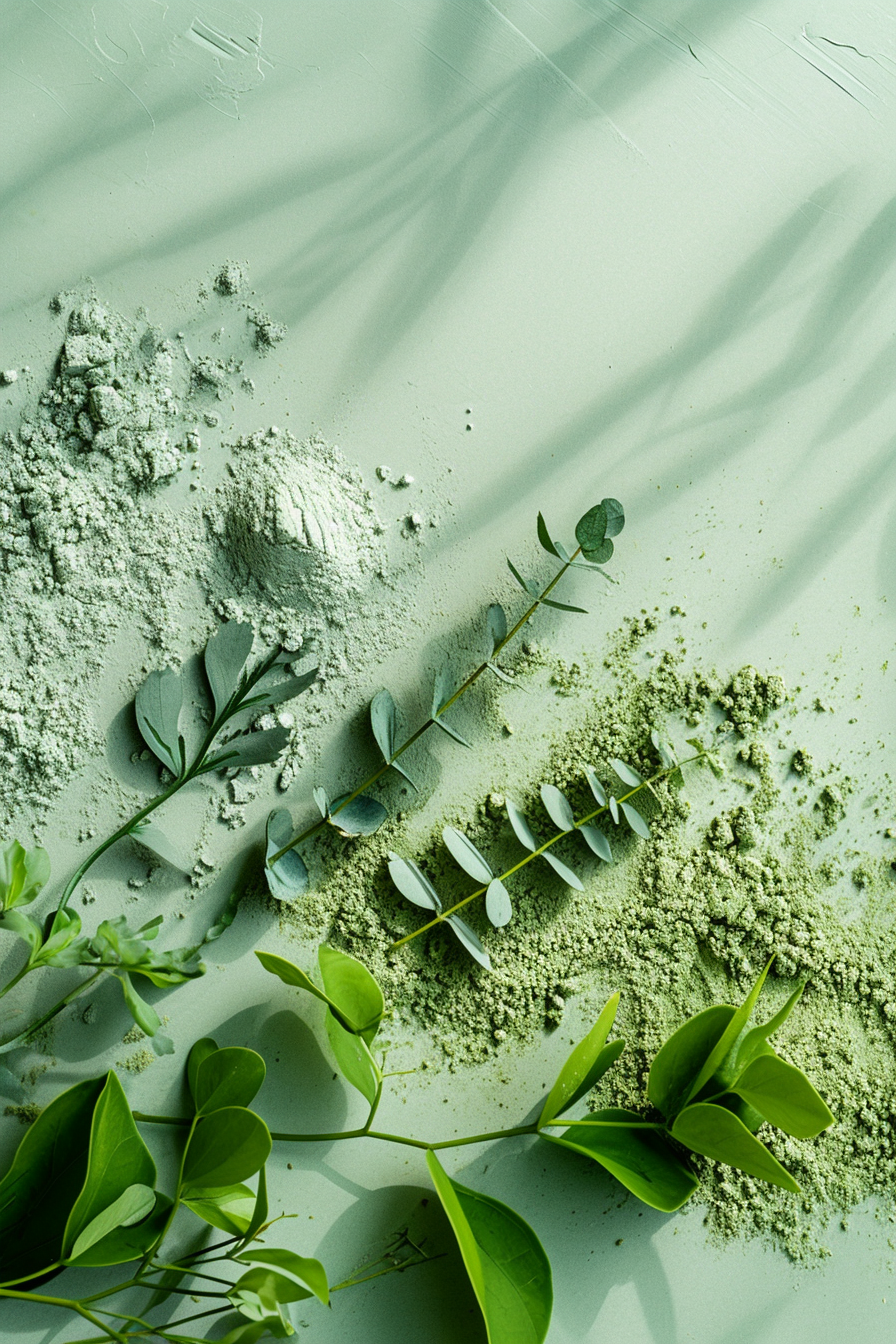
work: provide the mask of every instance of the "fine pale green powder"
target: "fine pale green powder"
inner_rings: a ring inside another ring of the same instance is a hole
[[[836,852],[850,782],[814,764],[793,795],[792,749],[781,750],[774,715],[792,712],[781,678],[747,667],[728,677],[684,670],[684,654],[667,652],[654,658],[647,674],[636,674],[637,647],[655,628],[651,619],[628,624],[606,665],[617,680],[612,694],[591,692],[579,676],[583,718],[553,749],[545,780],[567,790],[578,816],[595,807],[580,768],[589,761],[612,788],[608,759],[617,755],[648,776],[660,767],[648,735],[654,726],[677,742],[698,731],[729,767],[721,782],[703,765],[688,768],[683,790],[661,784],[648,812],[653,838],[645,843],[607,825],[617,861],[610,868],[591,858],[575,836],[560,842],[559,853],[582,876],[586,891],[572,892],[541,863],[530,864],[508,882],[516,909],[511,925],[492,931],[475,903],[464,911],[488,947],[495,967],[491,975],[469,961],[446,931],[435,930],[389,956],[388,946],[423,921],[393,890],[384,866],[389,849],[407,853],[398,818],[365,843],[326,842],[315,857],[322,876],[314,892],[281,915],[302,939],[326,936],[371,966],[401,1018],[430,1030],[452,1068],[502,1052],[562,1023],[568,997],[577,994],[594,1014],[614,989],[623,994],[616,1029],[630,1044],[593,1102],[643,1108],[650,1058],[682,1021],[712,1003],[738,1001],[772,952],[778,955],[764,1000],[770,1016],[800,979],[808,982],[802,1000],[775,1042],[783,1056],[806,1070],[837,1116],[837,1124],[814,1141],[796,1141],[766,1126],[761,1136],[803,1187],[800,1198],[699,1158],[707,1225],[715,1235],[765,1234],[798,1259],[825,1254],[825,1224],[873,1196],[891,1212],[896,1168],[892,1135],[896,1111],[896,992],[892,951],[892,874],[884,853],[853,854],[846,878]],[[499,795],[493,794],[475,815],[444,817],[465,831],[500,872],[520,859]],[[436,831],[429,846],[413,854],[449,905],[473,888],[448,857]],[[553,833],[536,797],[517,796],[542,839]],[[557,685],[557,670],[530,659],[543,683]],[[862,886],[850,881],[861,868]]]

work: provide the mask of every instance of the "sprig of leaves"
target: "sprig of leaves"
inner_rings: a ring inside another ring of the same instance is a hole
[[[486,670],[506,682],[514,682],[495,660],[541,606],[579,613],[585,609],[556,601],[550,595],[569,568],[591,569],[609,578],[601,566],[613,555],[613,539],[624,526],[624,511],[618,501],[607,498],[587,512],[576,525],[577,547],[571,554],[551,537],[542,514],[538,513],[537,534],[541,546],[561,563],[560,569],[544,587],[524,577],[509,558],[510,571],[532,603],[510,629],[504,607],[492,603],[486,614],[487,657],[459,683],[446,662],[436,670],[429,718],[401,741],[399,709],[389,689],[379,691],[371,702],[369,712],[372,735],[384,761],[361,785],[330,803],[321,789],[313,790],[320,818],[267,851],[265,873],[271,893],[280,899],[293,899],[307,889],[307,867],[286,863],[288,855],[328,824],[345,836],[371,835],[389,816],[385,806],[366,792],[392,769],[416,788],[401,758],[430,728],[437,727],[463,747],[470,745],[446,715]],[[282,808],[275,823],[278,837],[284,838],[286,827]]]

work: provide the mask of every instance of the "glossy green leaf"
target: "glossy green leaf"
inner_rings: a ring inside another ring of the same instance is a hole
[[[493,653],[497,652],[499,648],[506,641],[508,630],[506,615],[501,604],[491,604],[487,612],[487,629]]]
[[[534,852],[538,847],[538,843],[525,816],[520,809],[511,799],[507,798],[505,803],[509,821],[516,836],[520,843],[530,852]]]
[[[246,1246],[254,1239],[265,1224],[268,1218],[268,1198],[266,1178],[266,1167],[263,1166],[259,1171],[257,1181],[257,1189],[251,1217],[242,1239],[242,1245]]]
[[[764,1145],[749,1130],[733,1112],[721,1106],[708,1103],[696,1103],[686,1107],[675,1120],[671,1132],[677,1140],[693,1151],[744,1171],[749,1174],[798,1194],[801,1189],[793,1178]]]
[[[590,824],[584,824],[578,828],[589,846],[596,855],[607,863],[612,863],[612,852],[608,838],[600,829]]]
[[[763,1054],[753,1059],[733,1085],[732,1090],[763,1116],[768,1121],[796,1138],[806,1139],[815,1137],[834,1122],[833,1114],[803,1072],[782,1060],[776,1054]]]
[[[337,798],[331,806],[329,820],[331,825],[345,837],[373,835],[389,817],[385,807],[377,800],[362,794],[346,803]]]
[[[543,515],[539,512],[537,518],[537,533],[539,542],[544,550],[560,559],[559,553],[549,534]]]
[[[143,1257],[158,1241],[165,1229],[173,1203],[170,1197],[155,1191],[154,1204],[148,1215],[134,1224],[117,1227],[76,1257],[72,1256],[66,1263],[81,1267],[94,1267],[118,1265]]]
[[[325,1305],[329,1305],[329,1287],[326,1273],[320,1260],[302,1257],[291,1251],[277,1248],[257,1247],[242,1252],[233,1258],[239,1263],[269,1270],[307,1290]]]
[[[232,769],[262,765],[275,762],[288,744],[290,737],[289,729],[279,726],[239,735],[228,740],[215,752],[204,759],[202,772],[226,767]]]
[[[548,851],[541,856],[551,867],[558,876],[568,885],[574,889],[580,891],[584,890],[583,884],[573,870],[555,855]]]
[[[194,1108],[198,1110],[200,1104],[197,1099],[198,1073],[201,1064],[219,1048],[213,1038],[200,1038],[193,1045],[188,1054],[186,1069],[186,1077],[189,1091]]]
[[[764,1047],[770,1038],[786,1021],[801,997],[806,983],[801,983],[789,997],[778,1013],[766,1022],[751,1029],[738,1041],[734,1057],[729,1056],[729,1069],[721,1069],[726,1082],[732,1081],[758,1055],[764,1053]]]
[[[371,1106],[374,1102],[381,1079],[380,1071],[363,1036],[348,1031],[329,1011],[325,1017],[325,1028],[328,1040],[339,1070],[348,1083],[358,1090]]]
[[[63,1258],[78,1254],[74,1248],[89,1226],[130,1188],[136,1186],[153,1188],[156,1177],[155,1163],[135,1125],[124,1091],[116,1075],[109,1072],[93,1112],[87,1170],[82,1188],[68,1218],[63,1239]],[[101,1236],[114,1229],[106,1227]],[[141,1216],[150,1211],[148,1205]]]
[[[692,1092],[692,1085],[735,1013],[735,1009],[729,1005],[720,1005],[707,1008],[684,1023],[662,1046],[653,1060],[648,1077],[648,1098],[670,1120],[682,1109]]]
[[[442,903],[435,889],[430,881],[415,863],[390,851],[388,869],[392,882],[404,897],[420,908],[437,912],[441,911]]]
[[[489,955],[475,931],[458,915],[448,915],[445,921],[451,928],[458,940],[469,954],[484,968],[488,970],[492,969]]]
[[[331,1000],[325,992],[318,988],[306,973],[293,963],[275,954],[259,951],[255,954],[265,970],[275,975],[286,984],[306,991],[324,1003],[337,1018],[341,1020],[341,1008]],[[351,1019],[344,1019],[343,1024],[347,1031],[354,1032],[357,1026]]]
[[[309,876],[307,867],[297,849],[291,849],[272,865],[271,858],[288,844],[293,837],[292,818],[287,808],[273,810],[269,815],[266,826],[266,853],[265,878],[271,895],[280,900],[292,901],[306,892],[309,886]]]
[[[589,1114],[588,1123],[572,1126],[559,1135],[542,1133],[541,1138],[596,1161],[641,1201],[660,1211],[671,1212],[681,1207],[698,1187],[697,1178],[659,1131],[638,1127],[644,1120],[636,1113],[616,1107]]]
[[[484,884],[489,883],[494,875],[490,865],[474,844],[461,832],[453,827],[447,825],[443,830],[442,835],[445,844],[454,859],[463,870],[477,881]]]
[[[565,1062],[544,1104],[538,1123],[539,1127],[555,1119],[557,1115],[568,1109],[591,1089],[618,1055],[601,1057],[604,1053],[608,1036],[616,1017],[620,996],[617,991],[608,1001],[595,1024],[586,1036],[578,1043]],[[619,1047],[623,1047],[625,1042],[618,1042]]]
[[[585,771],[588,782],[594,796],[597,802],[600,807],[606,807],[608,801],[606,792],[594,769],[590,766],[586,766]]]
[[[112,1232],[140,1221],[154,1209],[156,1201],[155,1191],[148,1185],[134,1184],[129,1186],[109,1205],[94,1217],[81,1231],[67,1259],[76,1260]]]
[[[0,844],[0,911],[8,911],[17,906],[31,904],[50,878],[50,861],[47,851],[39,846],[27,851],[16,839]]]
[[[578,522],[575,531],[576,539],[586,559],[598,564],[604,563],[613,556],[614,546],[608,535],[610,520],[604,503],[593,506]]]
[[[229,1235],[242,1237],[249,1228],[256,1202],[256,1194],[245,1184],[237,1183],[228,1186],[203,1189],[194,1189],[189,1198],[183,1201],[184,1205],[204,1221]]]
[[[225,1107],[199,1120],[188,1145],[184,1160],[184,1182],[188,1195],[196,1188],[236,1184],[255,1174],[264,1164],[271,1150],[271,1138],[266,1125],[253,1111],[240,1107]]]
[[[22,939],[26,942],[30,950],[30,960],[33,965],[43,943],[43,935],[41,927],[34,919],[19,910],[8,910],[0,914],[0,931],[8,931]]]
[[[90,960],[89,940],[80,937],[81,921],[76,912],[68,909],[58,909],[53,917],[49,933],[45,938],[37,951],[29,959],[32,966],[52,966],[58,968],[66,968],[82,964]]]
[[[229,1301],[251,1322],[257,1322],[277,1339],[292,1335],[294,1330],[286,1308],[290,1303],[312,1297],[311,1292],[293,1280],[269,1270],[256,1266],[243,1274],[228,1293]],[[237,1335],[241,1343],[245,1336]],[[260,1338],[249,1334],[250,1339]]]
[[[756,980],[745,1000],[736,1010],[700,1070],[690,1089],[686,1101],[690,1101],[713,1076],[723,1063],[746,1027],[775,958],[773,954]]]
[[[537,1236],[526,1222],[505,1204],[464,1186],[449,1177],[432,1151],[427,1151],[426,1160],[437,1194],[450,1222],[483,1317],[489,1344],[543,1344],[550,1324],[553,1296],[550,1264]]]
[[[198,1112],[205,1115],[226,1106],[249,1106],[264,1081],[266,1070],[263,1058],[253,1050],[241,1047],[225,1047],[214,1052],[200,1062],[196,1071],[195,1086],[195,1098]]]
[[[81,1081],[52,1100],[26,1132],[0,1185],[0,1284],[34,1275],[60,1259],[66,1223],[83,1185],[87,1168],[93,1112],[106,1081],[105,1077]]]
[[[324,943],[318,950],[319,967],[324,987],[330,1004],[338,1010],[337,1014],[344,1025],[364,1037],[368,1044],[372,1044],[385,1010],[385,1004],[381,988],[366,966],[359,960]]]
[[[253,630],[251,625],[234,620],[226,623],[220,627],[206,645],[204,657],[205,670],[214,701],[216,719],[220,716],[241,685],[244,670],[253,646]]]
[[[558,787],[550,784],[543,784],[540,789],[540,795],[545,808],[554,825],[561,831],[569,832],[575,828],[575,818],[570,802]]]
[[[135,711],[139,729],[147,745],[156,757],[178,778],[181,774],[184,764],[179,725],[183,699],[183,690],[180,675],[169,667],[161,671],[155,670],[148,675],[135,697]]]
[[[486,914],[491,924],[495,927],[503,927],[511,920],[513,912],[511,900],[506,888],[500,879],[495,878],[489,883],[485,896]]]
[[[129,1011],[135,1022],[146,1035],[154,1038],[162,1023],[155,1009],[143,999],[134,986],[130,976],[127,972],[122,971],[115,973],[115,977],[120,983],[124,999]]]
[[[651,839],[651,833],[648,824],[640,812],[630,803],[623,801],[619,805],[626,820],[634,833],[644,839]]]

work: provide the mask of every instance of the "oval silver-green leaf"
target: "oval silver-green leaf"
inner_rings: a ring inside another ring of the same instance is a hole
[[[575,827],[575,818],[570,802],[559,788],[551,784],[543,784],[540,789],[541,799],[550,818],[559,829],[565,832],[572,831]]]
[[[513,912],[512,905],[509,894],[501,881],[496,878],[490,882],[486,892],[486,913],[489,920],[494,927],[503,927],[511,920]]]
[[[491,881],[494,874],[488,862],[476,847],[462,832],[451,826],[446,826],[442,833],[444,842],[452,856],[461,868],[477,881],[486,884]]]

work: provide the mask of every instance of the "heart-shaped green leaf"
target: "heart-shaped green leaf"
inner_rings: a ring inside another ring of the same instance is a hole
[[[247,1107],[254,1098],[264,1081],[266,1069],[263,1058],[253,1050],[241,1047],[225,1047],[210,1054],[198,1064],[195,1079],[195,1100],[199,1113],[207,1114],[227,1106]]]

